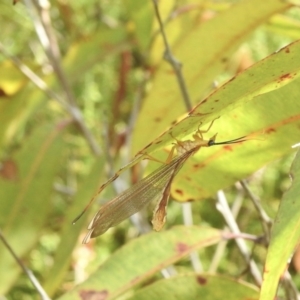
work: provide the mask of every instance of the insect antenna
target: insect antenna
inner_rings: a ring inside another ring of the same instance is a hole
[[[229,144],[239,143],[249,140],[246,136],[242,136],[242,137],[227,141],[221,142],[215,142],[215,140],[214,139],[210,139],[208,142],[208,146],[220,145]]]

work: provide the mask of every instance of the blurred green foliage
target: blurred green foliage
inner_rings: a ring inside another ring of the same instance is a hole
[[[127,220],[87,245],[80,244],[89,220],[97,209],[96,205],[73,227],[72,220],[83,208],[106,177],[130,161],[131,157],[158,136],[186,112],[173,70],[163,59],[164,48],[151,1],[118,0],[52,1],[37,9],[38,1],[20,1],[14,6],[10,0],[0,1],[0,40],[2,47],[0,53],[0,228],[9,243],[28,268],[32,270],[52,298],[92,299],[91,291],[100,293],[98,273],[101,278],[108,278],[112,269],[118,273],[115,262],[125,265],[126,259],[133,259],[139,255],[140,259],[115,276],[122,276],[124,286],[119,287],[112,280],[107,283],[111,293],[140,299],[152,289],[161,291],[163,299],[172,299],[165,295],[159,270],[173,262],[182,276],[193,271],[190,259],[175,256],[171,249],[164,261],[159,262],[160,241],[176,242],[171,229],[161,237],[153,233],[139,239],[140,231]],[[197,104],[215,92],[214,80],[220,88],[226,81],[285,46],[299,39],[300,10],[287,2],[273,0],[264,7],[257,5],[258,0],[244,1],[175,0],[158,2],[171,48],[181,61],[193,104]],[[286,150],[279,149],[276,155],[279,159],[266,166],[267,158],[258,162],[262,168],[248,178],[250,188],[261,200],[261,205],[272,219],[276,217],[282,195],[290,186],[289,172],[294,156],[289,149],[299,130],[299,120],[295,117],[283,133],[287,138],[279,141]],[[220,133],[221,138],[267,130],[276,123],[279,132],[286,125],[285,120],[273,118],[271,105],[266,104],[270,123],[255,119],[256,105],[253,100],[253,113],[243,109],[237,118],[235,109],[229,106],[214,112],[222,116],[221,121],[213,130]],[[258,296],[253,279],[234,241],[229,241],[218,266],[217,273],[228,277],[206,278],[213,283],[208,289],[215,290],[219,283],[229,282],[238,292],[230,298],[235,300],[244,284],[231,279],[241,277],[248,285],[246,295]],[[0,248],[0,294],[9,299],[39,299],[37,292],[1,243]],[[242,202],[237,220],[241,231],[260,237],[263,233],[260,219],[249,198],[238,185],[229,187],[220,182],[220,186],[224,187],[230,206],[240,198]],[[214,195],[192,203],[194,224],[208,226],[198,234],[200,239],[206,240],[212,227],[222,229],[225,225],[223,218],[215,208]],[[286,85],[287,97],[282,99],[281,93],[284,88],[271,87],[269,94],[259,96],[268,98],[273,92],[274,106],[286,105],[286,111],[296,110],[298,74]],[[101,204],[112,198],[121,189],[135,182],[143,172],[139,165],[105,190],[96,201]],[[12,62],[8,53],[27,66],[46,83],[48,89],[58,94],[73,109],[67,109],[54,98],[39,89],[32,78],[26,77]],[[183,223],[181,205],[172,200],[168,207],[167,229]],[[204,270],[208,270],[215,253],[216,246],[210,247],[204,242],[194,247],[199,251]],[[267,251],[265,247],[248,242],[249,248],[262,273]],[[36,29],[43,25],[54,35],[48,50],[36,33]],[[81,120],[101,150],[100,156],[79,124],[74,121],[74,109],[82,116]],[[54,59],[62,71],[62,78],[49,54],[57,46],[60,54]],[[169,284],[191,284],[194,273]],[[244,158],[245,164],[254,164],[256,156],[248,153]],[[154,272],[148,270],[142,261],[154,259]],[[183,238],[186,229],[175,227],[178,239]],[[143,212],[146,221],[151,219],[152,206]],[[291,272],[294,277],[299,271],[295,264]],[[295,69],[300,70],[299,62],[291,62]],[[135,276],[141,276],[142,280],[135,284]],[[238,21],[234,17],[233,11],[239,12]],[[242,169],[242,164],[238,160],[235,167]],[[225,289],[220,299],[228,298]],[[74,97],[68,96],[68,85]],[[186,130],[191,132],[197,129],[191,126]],[[272,157],[274,149],[267,149]],[[196,228],[192,236],[196,240]],[[144,249],[139,253],[137,246]],[[219,243],[220,237],[213,242]],[[277,70],[268,70],[269,74]]]

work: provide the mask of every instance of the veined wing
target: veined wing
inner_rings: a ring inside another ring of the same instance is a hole
[[[160,231],[163,227],[165,223],[167,214],[167,208],[168,202],[170,195],[170,191],[172,183],[173,180],[178,171],[180,170],[183,163],[181,163],[181,165],[176,168],[174,168],[173,172],[169,175],[171,175],[170,178],[162,190],[160,194],[158,194],[158,197],[156,206],[153,212],[153,216],[152,220],[153,228],[156,231]]]
[[[172,180],[181,168],[186,160],[196,151],[192,149],[174,158],[170,163],[163,165],[128,189],[123,192],[107,203],[103,205],[94,217],[88,227],[89,231],[82,242],[87,243],[89,239],[100,235],[107,231],[111,227],[118,225],[122,221],[128,218],[139,211],[151,202],[153,199],[158,198],[158,202],[157,207],[154,213],[154,219],[157,218],[157,224],[162,221],[165,208],[167,204]]]

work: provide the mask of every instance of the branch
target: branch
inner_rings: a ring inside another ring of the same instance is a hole
[[[87,127],[83,119],[81,112],[77,106],[73,106],[66,102],[61,96],[51,89],[48,86],[45,81],[44,81],[27,66],[21,62],[18,58],[11,55],[5,48],[0,41],[0,52],[12,61],[15,66],[38,88],[44,92],[48,97],[55,100],[62,105],[65,110],[72,116],[75,123],[76,123],[87,140],[93,152],[98,156],[101,152],[101,151],[97,143],[89,129]]]
[[[208,271],[210,273],[215,273],[221,260],[224,255],[228,241],[226,240],[222,240],[224,241],[219,242],[217,246],[213,257],[210,264]],[[236,197],[231,208],[232,215],[234,219],[236,219],[241,209],[244,198],[244,194],[242,189],[241,188],[236,191],[238,192]],[[229,229],[226,225],[223,229],[223,231],[228,231]]]
[[[60,84],[65,94],[67,102],[69,103],[68,107],[68,111],[72,116],[74,120],[87,140],[91,148],[95,155],[99,155],[101,151],[92,134],[88,128],[85,123],[81,112],[77,105],[69,83],[62,67],[61,67],[59,47],[52,29],[51,23],[51,19],[49,15],[49,9],[50,3],[46,0],[42,1],[38,1],[34,0],[34,4],[31,0],[25,0],[25,3],[34,25],[37,35],[53,69]],[[58,102],[65,102],[65,99],[61,101]],[[53,98],[57,100],[57,96]],[[37,10],[36,12],[35,6]],[[37,13],[38,10],[39,15]]]
[[[180,61],[173,55],[165,32],[164,25],[162,21],[158,6],[158,0],[152,0],[154,7],[156,17],[158,21],[160,30],[163,40],[165,46],[164,59],[171,65],[174,70],[183,100],[185,104],[187,112],[188,111],[192,110],[192,106],[186,83],[182,71],[182,65]],[[188,226],[193,224],[192,213],[192,207],[190,203],[183,203],[182,206],[183,220],[185,225]],[[199,273],[203,271],[202,264],[196,251],[190,254],[191,262],[195,272]]]
[[[269,217],[261,205],[261,201],[260,198],[255,195],[254,194],[250,189],[246,182],[247,181],[241,180],[240,183],[248,195],[255,207],[260,217],[265,236],[265,246],[268,247],[270,242],[271,234],[271,229],[273,224],[273,220]],[[298,291],[296,286],[292,279],[291,274],[287,271],[286,270],[281,279],[281,281],[282,285],[287,295],[287,299],[293,299],[297,300],[300,299],[299,296],[299,291]]]
[[[33,285],[34,287],[40,295],[42,300],[51,300],[37,279],[34,275],[31,270],[30,270],[25,266],[21,260],[14,251],[7,241],[3,235],[1,229],[0,232],[0,238],[2,241],[4,245],[15,260],[27,276]]]
[[[240,234],[241,232],[236,222],[235,218],[234,218],[230,209],[226,198],[224,192],[220,190],[217,194],[217,209],[220,211],[224,218],[227,224],[231,231],[235,234]],[[245,242],[243,239],[239,238],[235,240],[238,247],[240,251],[247,263],[249,263],[250,271],[255,281],[259,286],[262,284],[262,280],[261,273],[253,259],[251,259],[250,251],[249,251]]]
[[[186,108],[187,111],[190,111],[192,108],[192,106],[189,94],[187,88],[187,86],[182,73],[182,65],[180,61],[173,55],[166,36],[164,27],[160,14],[158,6],[158,0],[152,0],[157,20],[158,20],[161,33],[165,47],[164,59],[170,63],[170,64],[173,68],[175,72],[176,76],[180,89]]]
[[[50,15],[49,14],[50,3],[46,0],[41,1],[33,0],[25,0],[26,5],[29,13],[33,21],[34,26],[36,30],[37,35],[53,69],[56,74],[57,78],[65,93],[67,101],[73,106],[76,106],[76,102],[69,83],[64,71],[61,65],[61,59],[60,50],[54,33],[52,28]]]
[[[261,204],[261,200],[255,195],[252,192],[249,188],[245,180],[241,180],[240,183],[243,188],[246,192],[249,197],[252,201],[252,202],[258,213],[261,220],[261,221],[265,236],[267,245],[269,245],[270,239],[270,235],[271,229],[273,222],[271,218],[270,218],[262,207]]]

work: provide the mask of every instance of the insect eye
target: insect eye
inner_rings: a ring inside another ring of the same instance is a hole
[[[208,142],[208,146],[211,146],[215,144],[215,141],[212,139],[211,138]]]

